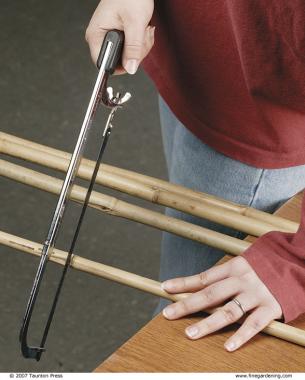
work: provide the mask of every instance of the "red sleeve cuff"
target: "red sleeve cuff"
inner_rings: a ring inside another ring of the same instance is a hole
[[[277,300],[281,306],[285,322],[289,322],[305,312],[305,246],[293,244],[295,235],[291,233],[275,232],[269,232],[256,240],[242,255],[248,262],[273,295]]]

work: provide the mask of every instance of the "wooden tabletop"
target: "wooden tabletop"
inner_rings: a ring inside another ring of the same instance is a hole
[[[186,337],[184,331],[186,327],[195,322],[199,318],[189,317],[174,321],[167,321],[162,315],[158,315],[135,335],[122,346],[97,368],[94,372],[305,372],[305,348],[271,336],[260,333],[247,344],[235,352],[229,353],[223,347],[224,343],[237,327],[236,325],[193,342]],[[291,220],[299,222],[302,195],[298,194],[275,213]],[[290,324],[305,330],[305,316]]]

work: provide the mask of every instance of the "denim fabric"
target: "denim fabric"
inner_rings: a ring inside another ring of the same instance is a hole
[[[160,96],[159,103],[163,142],[170,182],[185,186],[189,188],[212,194],[227,200],[246,205],[269,212],[273,212],[283,203],[305,187],[305,165],[281,169],[260,169],[232,159],[212,149],[197,138],[183,126]],[[211,267],[223,256],[224,252],[193,241],[164,232],[162,237],[160,279],[162,281],[171,278],[196,274]],[[166,214],[228,235],[243,238],[244,234],[206,220],[183,213],[179,211],[167,208]],[[161,300],[155,312],[159,312],[169,301]]]

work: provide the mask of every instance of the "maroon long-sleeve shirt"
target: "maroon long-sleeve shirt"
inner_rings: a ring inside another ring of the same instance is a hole
[[[181,122],[201,140],[218,151],[230,157],[260,168],[281,168],[305,164],[305,0],[156,0],[154,17],[152,22],[156,27],[156,44],[144,62],[144,67],[154,81],[159,91]],[[280,303],[286,322],[305,312],[305,201],[301,226],[296,234],[272,232],[260,237],[243,255]]]

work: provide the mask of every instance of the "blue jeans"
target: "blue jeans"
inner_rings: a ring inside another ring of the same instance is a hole
[[[217,196],[230,201],[249,206],[272,213],[283,203],[305,187],[305,165],[281,169],[262,169],[256,168],[230,158],[216,151],[205,144],[184,127],[174,115],[160,96],[159,103],[163,142],[168,171],[169,180],[174,183]],[[162,237],[160,279],[162,281],[170,278],[193,275],[208,269],[224,256],[224,252],[210,247],[169,233],[164,232]],[[167,207],[166,214],[234,237],[243,238],[244,234],[229,228]],[[155,313],[159,312],[169,302],[161,299]]]

